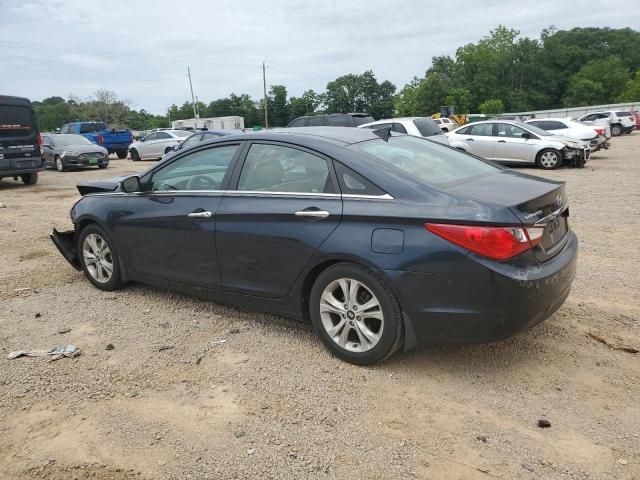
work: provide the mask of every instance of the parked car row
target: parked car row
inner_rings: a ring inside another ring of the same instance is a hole
[[[604,111],[587,114],[577,119],[582,122],[590,125],[605,126],[610,128],[612,137],[630,133],[637,128],[636,120],[632,112],[626,111]]]

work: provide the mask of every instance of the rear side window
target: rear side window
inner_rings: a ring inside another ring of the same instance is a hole
[[[408,133],[406,129],[402,124],[393,122],[395,123],[392,124],[392,131],[399,133],[407,134]]]
[[[248,153],[241,174],[238,185],[238,190],[243,191],[283,192],[300,193],[336,193],[329,172],[327,161],[310,153],[284,146],[267,144],[253,144]]]
[[[357,126],[362,125],[366,123],[374,122],[376,120],[371,116],[351,116],[353,124],[353,126]]]
[[[324,117],[322,116],[316,116],[312,117],[309,117],[308,121],[308,125],[309,127],[314,126],[323,126],[324,124]]]
[[[338,178],[341,190],[343,194],[357,195],[380,196],[385,195],[385,192],[374,184],[357,173],[339,162],[335,161],[334,164]]]
[[[296,119],[287,126],[289,127],[304,127],[306,124],[306,118],[302,117],[297,119]]]
[[[481,136],[492,136],[493,132],[493,124],[478,124],[470,126],[472,127],[469,133],[472,135]]]
[[[501,168],[451,148],[418,137],[408,136],[397,136],[390,138],[386,141],[378,139],[357,143],[347,147],[372,157],[373,162],[384,161],[399,171],[425,184],[445,188],[449,185],[459,183],[474,177],[498,173]]]
[[[9,137],[26,137],[31,135],[34,129],[32,112],[27,106],[15,105],[0,105],[0,137],[6,138]]]
[[[105,130],[107,128],[105,123],[99,122],[90,122],[86,123],[82,123],[80,126],[80,132],[81,134],[86,133],[92,133],[99,132]]]
[[[328,118],[328,125],[331,126],[343,126],[350,127],[351,123],[349,117],[345,115],[329,115]]]
[[[417,119],[413,121],[414,124],[418,129],[420,133],[423,137],[426,137],[434,135],[441,134],[442,132],[439,126],[431,119],[423,118],[425,119]]]

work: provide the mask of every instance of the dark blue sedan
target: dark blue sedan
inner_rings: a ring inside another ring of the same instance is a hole
[[[564,184],[516,172],[428,140],[379,130],[317,127],[229,136],[198,144],[175,155],[138,176],[82,184],[77,187],[84,196],[70,211],[75,231],[51,233],[52,239],[67,260],[101,290],[114,290],[133,280],[311,321],[325,345],[340,358],[356,364],[369,364],[424,342],[490,342],[507,337],[547,319],[567,299],[576,268],[577,240],[568,223],[569,210]]]

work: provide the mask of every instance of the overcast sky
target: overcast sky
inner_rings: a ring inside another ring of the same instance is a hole
[[[191,66],[195,94],[204,102],[234,94],[247,93],[256,98],[262,95],[261,62],[267,62],[267,84],[285,84],[290,95],[299,95],[308,88],[321,92],[328,82],[340,75],[372,69],[379,80],[390,79],[399,89],[415,75],[422,76],[435,55],[454,55],[458,46],[479,40],[499,24],[518,29],[522,35],[538,37],[540,30],[552,24],[561,29],[585,26],[640,29],[640,5],[637,0],[618,2],[539,0],[528,2],[509,0],[442,0],[438,2],[423,0],[316,0],[172,1],[156,0],[149,2],[115,0],[96,2],[81,0],[0,0],[0,94],[24,96],[37,100],[56,95],[67,98],[71,93],[84,99],[97,89],[106,88],[131,101],[134,108],[162,114],[171,103],[181,104],[189,98],[186,68]]]

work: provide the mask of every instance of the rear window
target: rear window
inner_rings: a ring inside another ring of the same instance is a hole
[[[364,125],[362,124],[373,122],[376,120],[371,116],[352,116],[353,124],[355,126]]]
[[[87,133],[91,133],[100,132],[107,129],[106,123],[101,122],[90,122],[86,123],[82,123],[80,126],[80,134]]]
[[[31,110],[27,106],[11,105],[0,105],[0,137],[23,137],[31,135],[33,128],[33,119]]]
[[[434,135],[443,134],[439,126],[432,119],[428,119],[417,119],[413,121],[413,122],[418,129],[420,133],[423,137],[433,136]]]
[[[408,136],[395,136],[389,138],[387,142],[381,139],[372,140],[351,145],[349,148],[368,155],[391,165],[397,169],[425,184],[442,188],[476,177],[495,173],[501,170],[498,166],[493,165],[449,147],[416,137]]]
[[[627,116],[629,117],[632,116],[631,112],[628,112],[622,111],[620,112],[616,112],[616,115],[620,117]]]

